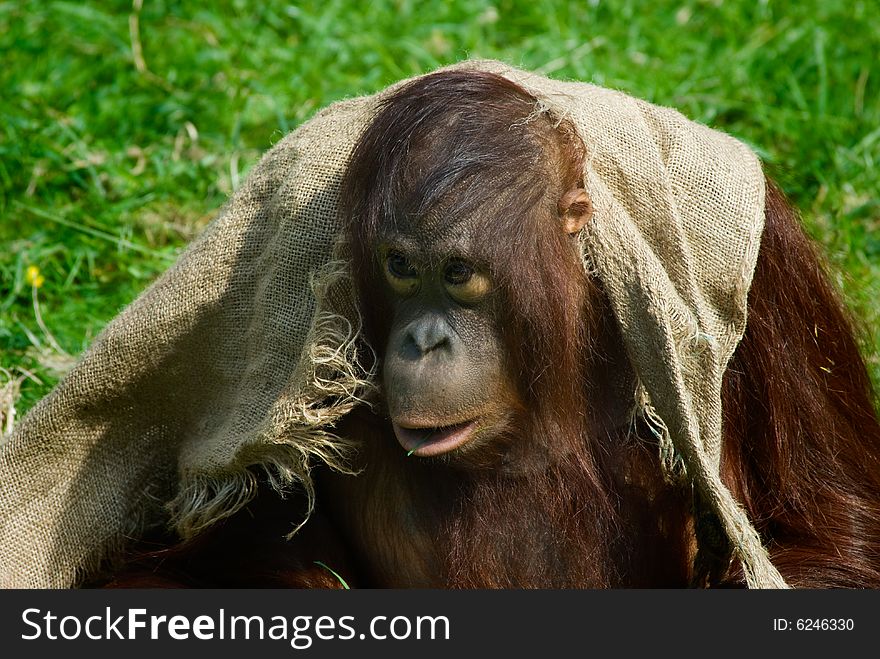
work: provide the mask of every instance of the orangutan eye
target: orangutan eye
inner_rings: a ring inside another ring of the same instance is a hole
[[[402,253],[391,249],[385,256],[384,265],[385,277],[390,287],[398,295],[407,297],[413,294],[418,290],[420,283],[418,271]]]
[[[386,256],[386,269],[389,275],[395,278],[402,279],[409,279],[417,277],[417,272],[410,262],[400,252],[392,251]]]
[[[447,290],[452,297],[459,302],[466,304],[474,303],[489,293],[491,289],[491,282],[488,276],[476,270],[466,262],[459,260],[452,260],[447,265],[444,271],[444,281]]]
[[[446,267],[444,274],[445,281],[452,286],[461,286],[467,283],[474,275],[474,271],[472,267],[460,260],[453,260]]]

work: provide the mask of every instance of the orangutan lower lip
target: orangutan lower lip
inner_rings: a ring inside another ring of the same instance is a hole
[[[448,426],[415,428],[411,427],[404,427],[392,421],[393,430],[398,441],[404,449],[408,451],[408,455],[415,455],[421,457],[427,457],[439,455],[451,451],[466,442],[476,428],[476,421],[472,420]]]

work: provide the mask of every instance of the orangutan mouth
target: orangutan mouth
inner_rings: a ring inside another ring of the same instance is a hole
[[[407,427],[392,421],[393,430],[398,441],[403,448],[408,451],[408,455],[415,455],[419,457],[429,457],[444,454],[466,443],[476,428],[476,419],[451,425],[435,427]]]

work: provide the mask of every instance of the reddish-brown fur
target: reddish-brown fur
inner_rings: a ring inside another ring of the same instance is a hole
[[[340,574],[349,574],[352,570],[338,534],[319,507],[313,514],[305,528],[290,541],[287,537],[304,513],[303,498],[283,499],[266,489],[243,510],[231,518],[218,523],[209,531],[186,543],[176,543],[167,533],[143,540],[130,553],[124,565],[109,566],[89,585],[113,588],[235,588],[261,587],[284,588],[342,588],[343,584],[327,567]]]
[[[577,184],[584,153],[569,125],[552,126],[546,119],[532,122],[535,141],[547,155],[523,178],[521,162],[497,161],[474,190],[488,196],[507,177],[493,217],[508,220],[480,228],[498,236],[490,256],[500,273],[505,344],[519,376],[519,403],[508,435],[520,445],[517,469],[462,469],[442,460],[424,461],[403,454],[380,408],[356,410],[337,430],[361,441],[358,478],[317,473],[321,513],[290,546],[281,539],[300,508],[287,509],[269,494],[193,546],[155,552],[114,578],[113,585],[246,585],[339,586],[313,562],[322,559],[357,586],[519,587],[688,586],[695,548],[689,491],[663,482],[651,433],[645,427],[621,425],[607,373],[622,370],[620,340],[598,284],[585,273],[568,237],[546,218],[554,212],[541,204]],[[755,523],[777,566],[790,585],[804,587],[880,587],[880,431],[869,381],[848,317],[795,215],[777,188],[768,184],[766,225],[749,302],[748,328],[725,376],[723,478]],[[386,216],[401,210],[392,203],[414,176],[403,170],[399,179],[375,179],[377,149],[393,150],[401,141],[388,126],[380,126],[359,145],[344,189],[349,216],[364,223],[352,228],[353,261],[368,339],[381,358],[389,314],[371,248]],[[463,93],[485,94],[485,106],[470,119],[472,130],[485,116],[484,135],[510,122],[510,113],[527,116],[529,97],[513,84],[486,73],[434,75],[385,106],[411,116],[403,125],[418,124],[432,95],[453,106]],[[430,189],[404,201],[468,214],[480,201]],[[428,123],[407,158],[437,148],[446,128]],[[741,585],[737,564],[715,566],[713,585]],[[375,199],[358,206],[367,186],[384,186]],[[503,134],[495,143],[498,149],[512,148]]]
[[[746,333],[727,371],[724,387],[725,421],[723,473],[736,498],[743,503],[771,551],[772,560],[791,584],[807,587],[880,587],[880,434],[869,377],[855,341],[851,322],[792,210],[779,190],[770,184],[766,202],[766,224],[758,264],[749,298],[749,318]]]

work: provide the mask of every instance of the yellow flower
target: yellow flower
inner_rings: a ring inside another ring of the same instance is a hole
[[[27,268],[25,275],[25,280],[35,288],[40,288],[46,280],[40,272],[39,266],[32,265]]]

